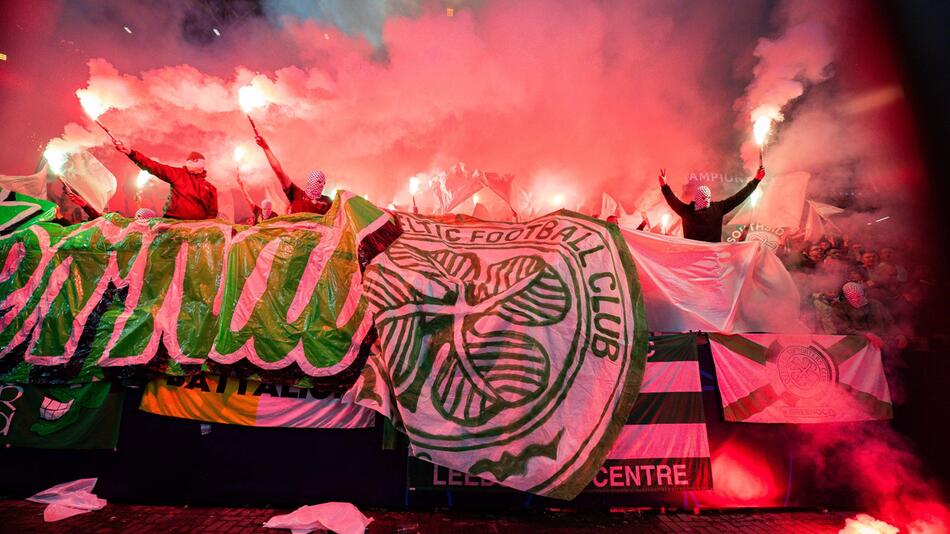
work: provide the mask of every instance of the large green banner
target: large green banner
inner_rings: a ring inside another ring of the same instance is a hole
[[[120,371],[144,367],[174,376],[191,372],[233,370],[248,378],[289,381],[308,387],[333,384],[348,376],[352,382],[361,367],[360,350],[372,324],[362,294],[361,264],[384,248],[397,232],[391,217],[360,197],[342,191],[326,215],[299,214],[275,218],[256,226],[236,226],[219,221],[129,220],[114,214],[67,228],[48,223],[31,224],[0,241],[0,380],[19,383],[82,382],[102,377],[107,370]]]
[[[30,385],[0,384],[0,445],[52,449],[111,449],[117,445],[122,408],[123,390],[114,387],[108,382],[46,387]]]
[[[349,393],[355,400],[390,417],[410,438],[410,452],[418,458],[521,490],[571,500],[591,482],[625,424],[643,377],[647,340],[642,296],[631,256],[616,226],[563,210],[527,223],[495,223],[469,219],[434,219],[398,213],[402,235],[367,268],[365,292],[379,333],[379,350],[370,357],[359,381]]]

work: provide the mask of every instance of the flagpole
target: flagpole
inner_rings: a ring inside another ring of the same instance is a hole
[[[259,136],[259,133],[255,123],[249,114],[245,114],[250,123],[254,132],[255,136]]]
[[[109,129],[104,126],[98,119],[94,119],[94,122],[109,136],[111,140],[116,144],[117,140],[109,130]]]

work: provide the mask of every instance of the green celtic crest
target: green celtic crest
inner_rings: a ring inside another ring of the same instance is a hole
[[[826,350],[816,345],[792,344],[784,346],[776,340],[768,349],[767,356],[771,372],[773,389],[791,405],[796,405],[799,401],[806,400],[822,401],[838,382],[838,371],[837,366]]]
[[[397,242],[386,253],[389,260],[401,269],[399,273],[381,266],[370,274],[366,297],[377,309],[376,322],[383,338],[394,342],[394,385],[401,400],[413,410],[431,371],[429,396],[442,416],[465,427],[481,428],[482,433],[511,432],[518,423],[507,422],[500,428],[489,423],[500,413],[520,408],[528,418],[543,407],[537,401],[556,396],[555,386],[566,387],[565,375],[570,365],[554,370],[547,349],[532,333],[535,329],[553,326],[565,320],[574,298],[569,284],[549,265],[541,251],[523,252],[484,266],[475,254],[445,250],[424,251],[405,242]],[[420,354],[427,349],[437,355],[431,363],[418,370]],[[582,322],[584,314],[576,314],[570,329],[576,339],[576,326]],[[418,275],[407,281],[406,270]]]
[[[556,214],[525,224],[475,222],[455,225],[399,213],[403,234],[367,269],[363,290],[379,334],[380,354],[366,366],[357,396],[382,405],[386,396],[393,401],[416,456],[523,489],[560,497],[583,488],[600,464],[590,458],[607,454],[601,440],[611,441],[622,426],[642,376],[646,340],[641,298],[632,261],[620,236],[598,222],[571,214]],[[533,471],[534,459],[546,458],[544,468]]]

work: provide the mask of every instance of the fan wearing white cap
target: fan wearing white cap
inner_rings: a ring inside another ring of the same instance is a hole
[[[273,211],[273,206],[271,200],[268,198],[264,198],[259,205],[253,202],[246,189],[246,185],[241,177],[237,176],[236,180],[240,190],[246,201],[252,208],[254,223],[255,225],[260,223],[265,220],[269,219],[278,215],[277,213]]]
[[[325,214],[332,204],[332,200],[323,194],[326,181],[326,175],[320,170],[311,170],[308,176],[305,190],[301,188],[292,182],[283,169],[279,161],[273,153],[264,139],[259,135],[254,138],[258,145],[263,149],[268,161],[279,180],[289,202],[288,213],[308,213]]]
[[[135,213],[135,220],[146,220],[158,217],[158,214],[154,210],[147,208],[139,208]]]

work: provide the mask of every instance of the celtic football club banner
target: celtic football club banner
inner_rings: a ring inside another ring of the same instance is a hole
[[[96,382],[81,385],[48,387],[44,386],[9,384],[0,384],[0,445],[53,449],[110,449],[116,446],[122,409],[123,390],[111,389],[109,382]]]
[[[360,197],[341,191],[327,215],[298,214],[272,219],[254,227],[235,226],[219,221],[129,220],[113,214],[68,228],[46,223],[33,224],[0,240],[0,379],[10,382],[87,381],[103,375],[103,370],[146,365],[173,376],[200,370],[218,371],[226,365],[248,378],[266,377],[299,382],[304,386],[333,382],[349,375],[349,383],[359,374],[361,345],[372,324],[362,297],[361,263],[385,247],[397,232],[390,217]]]
[[[652,338],[654,354],[647,360],[639,394],[626,423],[602,465],[584,492],[617,492],[703,490],[712,488],[710,454],[704,412],[695,334],[681,334]],[[475,476],[410,458],[408,469],[409,487],[416,490],[461,490],[486,491],[500,488],[496,484]]]
[[[642,379],[647,340],[643,306],[634,265],[618,229],[595,220],[563,210],[527,223],[492,223],[466,218],[431,219],[399,213],[402,236],[367,268],[365,292],[379,333],[379,352],[371,356],[359,381],[349,393],[358,401],[387,415],[410,437],[410,452],[418,458],[521,490],[564,499],[574,498],[591,481],[625,424]]]
[[[141,399],[140,410],[155,414],[218,423],[265,427],[323,428],[351,429],[372,427],[374,422],[375,412],[361,406],[342,402],[340,395],[316,389],[299,388],[284,384],[279,385],[232,377],[197,374],[190,377],[163,377],[149,382]]]
[[[729,336],[709,334],[726,421],[769,423],[813,423],[879,420],[892,418],[892,405],[879,351],[862,336],[810,335],[802,336],[761,334]]]

